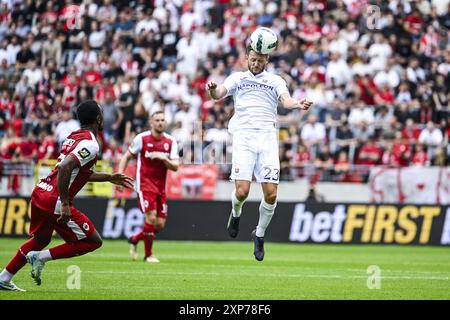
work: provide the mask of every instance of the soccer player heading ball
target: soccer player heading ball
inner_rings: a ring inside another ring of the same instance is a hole
[[[101,108],[93,99],[80,104],[77,109],[77,116],[82,128],[71,133],[62,145],[60,155],[56,166],[48,176],[40,181],[34,189],[31,196],[31,212],[30,233],[32,237],[20,247],[16,254],[0,274],[0,290],[23,291],[12,282],[12,277],[28,262],[31,266],[31,275],[37,285],[41,285],[41,275],[46,261],[79,256],[98,249],[102,244],[102,240],[89,218],[73,206],[73,200],[75,196],[87,182],[103,182],[108,181],[117,185],[133,189],[133,180],[128,176],[118,173],[113,174],[92,172],[92,168],[98,159],[99,147],[96,137],[99,131],[103,131],[103,113]],[[50,242],[54,230],[64,239],[65,243],[47,250],[43,250]]]
[[[279,152],[276,122],[277,108],[279,102],[286,108],[308,110],[312,104],[311,100],[305,99],[298,101],[292,98],[288,90],[286,82],[280,76],[264,71],[270,59],[268,55],[255,51],[265,46],[257,46],[257,41],[252,41],[248,47],[246,57],[249,71],[243,72],[235,72],[225,79],[221,86],[210,80],[206,85],[206,89],[214,100],[218,100],[233,95],[235,112],[229,123],[229,131],[233,136],[232,165],[231,179],[235,181],[235,188],[231,194],[232,208],[227,227],[230,236],[234,238],[238,235],[241,209],[249,193],[253,173],[255,175],[257,182],[261,183],[264,196],[259,207],[259,219],[257,227],[252,233],[255,258],[259,261],[264,260],[264,235],[276,208],[277,192],[280,171]],[[264,35],[259,28],[252,34],[251,39],[262,39],[262,43],[271,43],[264,40]]]

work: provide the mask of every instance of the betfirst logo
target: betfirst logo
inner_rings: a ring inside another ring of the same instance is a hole
[[[297,204],[294,211],[289,238],[289,241],[304,242],[360,243],[407,244],[415,243],[420,244],[438,244],[436,240],[430,243],[432,231],[439,232],[440,245],[450,245],[450,208],[447,208],[444,221],[444,208],[439,206],[425,206],[407,205],[402,207],[391,205],[362,205],[358,204],[344,205],[336,205],[333,212],[321,211],[314,214],[306,209],[305,204]]]
[[[0,235],[11,236],[22,236],[28,234],[30,217],[31,213],[30,208],[30,202],[23,198],[0,198]]]

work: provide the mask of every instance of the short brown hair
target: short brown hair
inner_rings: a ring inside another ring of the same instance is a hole
[[[268,54],[263,54],[259,53],[252,48],[250,44],[248,44],[246,49],[247,51],[247,55],[250,54],[251,51],[253,51],[257,54],[263,56],[268,56]]]
[[[160,110],[156,111],[155,112],[151,114],[151,117],[152,119],[155,115],[159,114],[163,114],[164,116],[164,112]]]

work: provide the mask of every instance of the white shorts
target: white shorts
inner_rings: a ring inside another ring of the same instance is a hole
[[[233,133],[233,144],[231,180],[241,180],[252,181],[253,173],[258,183],[279,183],[280,169],[278,138],[276,130],[272,132],[253,130],[239,130]]]

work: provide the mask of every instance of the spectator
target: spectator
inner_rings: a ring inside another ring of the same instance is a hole
[[[400,77],[396,69],[393,68],[393,64],[394,62],[392,58],[389,58],[383,70],[382,70],[377,73],[376,74],[374,78],[374,82],[378,88],[379,87],[386,82],[392,90],[393,89],[397,87],[400,83]]]
[[[325,201],[325,199],[323,195],[319,192],[317,191],[315,183],[311,183],[308,193],[308,194],[305,200],[306,203],[320,203]]]
[[[102,77],[102,76],[97,66],[91,63],[89,63],[86,70],[84,74],[84,79],[89,87],[96,87],[101,83]]]
[[[329,145],[325,144],[321,149],[316,158],[314,162],[316,169],[327,171],[327,170],[331,170],[334,164],[334,160],[332,155],[330,149]]]
[[[103,109],[104,127],[104,135],[106,140],[113,138],[117,139],[119,136],[119,129],[124,119],[123,113],[117,106],[114,100],[111,92],[107,91],[105,95],[105,100],[102,105]]]
[[[371,64],[372,70],[376,71],[380,71],[384,69],[387,63],[388,58],[392,55],[392,50],[391,46],[387,42],[385,37],[382,33],[378,33],[374,35],[374,42],[369,48],[367,53],[371,59]]]
[[[195,73],[197,69],[198,63],[198,55],[199,53],[198,48],[192,40],[192,33],[188,32],[185,37],[181,38],[176,47],[178,52],[177,59],[177,71],[191,79],[195,76]]]
[[[396,156],[393,151],[393,146],[392,141],[386,141],[384,150],[382,153],[380,162],[382,163],[380,164],[388,167],[395,168],[400,167],[399,160]]]
[[[34,89],[38,83],[38,82],[42,80],[43,76],[42,69],[38,68],[37,64],[35,60],[30,60],[29,62],[29,66],[26,70],[25,68],[23,75],[28,78],[28,84]]]
[[[291,159],[290,166],[296,171],[295,175],[300,177],[304,175],[304,170],[307,166],[311,164],[311,155],[310,153],[304,144],[300,143],[297,148],[297,150],[293,155]]]
[[[349,173],[350,167],[350,161],[348,157],[348,155],[346,151],[343,150],[338,153],[338,156],[334,164],[334,170],[337,175],[342,179],[343,179],[345,175]]]
[[[415,144],[418,140],[421,133],[420,129],[416,126],[412,118],[407,118],[405,126],[402,131],[402,138],[408,141],[409,144]]]
[[[340,57],[339,53],[333,52],[335,53],[331,53],[330,61],[327,65],[326,72],[326,81],[327,85],[333,85],[338,86],[346,84],[351,78],[351,72],[349,67],[345,60]]]
[[[109,141],[108,145],[105,149],[102,156],[103,160],[108,161],[114,164],[116,164],[119,162],[123,155],[122,147],[120,146],[118,142],[114,137],[111,137],[107,139]]]
[[[444,148],[437,148],[435,152],[434,156],[432,160],[432,165],[435,166],[446,167],[447,165],[447,157]]]
[[[56,126],[55,131],[56,140],[58,145],[57,149],[59,150],[62,144],[69,134],[74,131],[79,129],[80,128],[78,120],[72,119],[71,115],[69,111],[65,110],[62,114],[62,118],[60,123]]]
[[[436,154],[437,148],[441,146],[443,142],[443,135],[440,129],[435,127],[435,124],[431,121],[429,121],[426,126],[421,132],[418,141],[426,146],[428,150],[429,158],[433,159]]]
[[[307,123],[303,127],[301,133],[301,137],[304,144],[309,148],[313,146],[317,146],[325,142],[326,132],[324,124],[318,122],[318,117],[315,115],[309,115]]]
[[[36,139],[34,133],[31,131],[29,131],[25,139],[22,140],[19,144],[17,151],[19,152],[19,156],[20,160],[31,160],[36,161],[38,158],[38,144],[36,143]]]
[[[115,23],[117,16],[117,9],[111,2],[111,0],[103,0],[103,5],[98,9],[97,14],[97,19],[101,25],[101,28],[108,28]]]
[[[414,150],[414,154],[412,158],[411,164],[414,166],[429,166],[430,164],[427,153],[424,148],[424,145],[420,143],[419,143],[415,145]]]
[[[75,55],[74,63],[77,67],[77,68],[80,72],[85,70],[89,64],[97,64],[97,53],[94,51],[90,49],[89,44],[86,39],[86,41],[83,41],[82,48],[82,50]]]
[[[58,154],[57,144],[52,131],[50,130],[41,130],[39,136],[39,144],[37,152],[37,156],[38,160],[44,161],[48,160],[55,159],[57,158]]]
[[[374,118],[374,124],[375,128],[380,129],[383,131],[388,131],[390,127],[392,122],[394,121],[394,117],[392,107],[387,107],[387,106],[383,104],[378,110]]]
[[[57,39],[57,35],[55,30],[53,30],[48,33],[47,40],[45,40],[42,47],[41,56],[41,65],[42,67],[46,65],[50,59],[54,60],[58,69],[61,65],[62,51],[62,45],[61,40]]]
[[[371,107],[367,106],[363,103],[359,102],[356,106],[356,108],[352,108],[349,115],[348,120],[349,123],[352,128],[356,128],[360,127],[364,124],[368,125],[372,125],[374,123],[375,119],[373,110]]]
[[[357,164],[369,166],[374,166],[380,164],[381,158],[382,152],[381,154],[381,150],[378,145],[377,147],[376,141],[376,137],[374,136],[370,136],[366,144],[363,145],[359,151],[359,156],[357,160]]]
[[[20,50],[21,49],[21,45],[19,44],[19,40],[17,36],[13,35],[11,38],[11,42],[8,44],[7,49],[8,56],[10,57],[10,64],[13,65],[16,63],[16,58],[17,54]]]
[[[356,140],[354,139],[354,135],[350,129],[349,124],[346,120],[342,125],[337,128],[336,136],[335,137],[336,149],[336,153],[341,153],[343,150],[347,155],[350,151],[351,146],[355,144]]]
[[[97,21],[96,20],[92,20],[91,25],[91,29],[88,40],[89,42],[89,46],[94,49],[100,49],[104,44],[106,40],[106,34],[105,30],[103,30],[99,29],[99,25]]]
[[[404,167],[409,166],[411,159],[412,155],[411,150],[411,145],[409,144],[408,139],[403,137],[402,133],[398,130],[395,134],[395,140],[393,146],[393,154],[397,161],[399,166]]]

